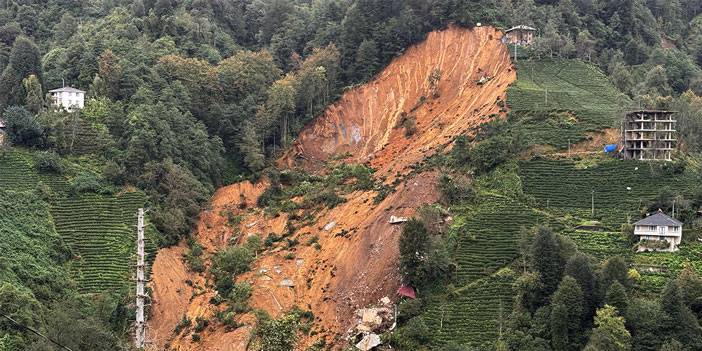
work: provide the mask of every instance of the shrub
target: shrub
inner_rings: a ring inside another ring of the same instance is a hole
[[[241,282],[239,283],[235,283],[233,287],[227,296],[230,304],[230,308],[236,313],[243,313],[249,310],[248,302],[250,297],[252,293],[252,289],[251,285],[246,282]]]
[[[195,241],[191,239],[189,242],[189,249],[184,253],[183,257],[188,268],[193,271],[200,273],[204,272],[205,268],[204,263],[202,258],[203,250],[201,245]]]
[[[71,189],[74,194],[91,192],[95,193],[108,193],[107,189],[103,187],[101,183],[102,179],[98,176],[92,173],[88,172],[81,172],[72,180],[71,185]]]
[[[35,116],[21,106],[11,106],[6,108],[3,115],[6,124],[7,134],[12,143],[30,146],[40,146],[43,142],[43,128]]]
[[[37,152],[35,160],[35,165],[38,171],[43,172],[51,173],[62,174],[64,170],[64,166],[62,161],[59,155],[54,152],[50,151]]]
[[[198,316],[197,318],[196,316],[196,321],[194,329],[193,329],[195,333],[199,333],[205,330],[205,329],[209,324],[209,320],[205,318]]]
[[[174,335],[178,335],[182,332],[181,331],[190,327],[192,323],[192,321],[184,314],[181,320],[176,325],[174,329]]]
[[[233,280],[238,275],[250,270],[250,265],[254,258],[252,254],[247,248],[239,246],[230,246],[216,253],[212,259],[212,264],[211,271],[215,280],[216,289],[222,296],[228,296],[231,291],[235,286]]]
[[[254,333],[261,350],[274,351],[284,351],[293,350],[297,339],[297,331],[299,324],[299,316],[293,313],[289,313],[279,319],[272,319],[264,314],[259,314],[258,318],[258,322]]]
[[[264,245],[267,247],[271,247],[277,242],[281,240],[281,239],[277,234],[273,233],[269,233],[264,242]]]
[[[441,199],[444,204],[449,205],[457,204],[463,202],[472,202],[476,196],[476,192],[469,180],[464,177],[453,177],[445,174],[440,177],[438,186],[441,195]]]

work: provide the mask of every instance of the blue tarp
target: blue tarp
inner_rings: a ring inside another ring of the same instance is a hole
[[[617,147],[617,144],[607,144],[609,145],[605,145],[604,150],[605,153],[611,153],[615,151]]]

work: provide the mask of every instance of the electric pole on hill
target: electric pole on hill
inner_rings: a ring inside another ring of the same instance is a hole
[[[137,258],[136,291],[136,314],[135,343],[137,348],[143,349],[145,342],[145,322],[144,315],[145,297],[146,297],[144,288],[145,278],[144,269],[145,265],[144,254],[144,208],[139,208],[138,212],[137,235]]]

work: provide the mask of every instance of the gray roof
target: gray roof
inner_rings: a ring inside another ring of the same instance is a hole
[[[68,86],[69,87],[64,87],[51,90],[49,92],[53,93],[56,92],[73,92],[78,93],[76,92],[85,93],[85,91]]]
[[[671,217],[666,215],[666,214],[659,210],[658,212],[634,223],[636,225],[641,225],[662,226],[682,226],[683,223]]]
[[[516,30],[537,31],[536,30],[538,29],[529,26],[523,25],[520,25],[516,26],[507,30],[506,33],[509,32]]]

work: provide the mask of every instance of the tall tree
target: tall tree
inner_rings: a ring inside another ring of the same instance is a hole
[[[536,231],[536,235],[532,243],[531,250],[531,256],[533,261],[532,266],[539,274],[543,285],[543,289],[541,295],[544,302],[557,289],[562,275],[564,263],[559,245],[554,234],[550,228],[544,227],[538,227]]]
[[[584,314],[584,306],[583,293],[577,281],[573,278],[569,276],[565,276],[559,285],[551,300],[551,319],[552,345],[556,351],[576,349],[579,348],[582,336],[582,325]]]
[[[100,55],[99,62],[99,78],[102,79],[105,89],[106,96],[114,100],[120,99],[120,86],[123,73],[123,69],[119,59],[109,47]]]
[[[31,112],[35,114],[39,113],[44,106],[44,99],[43,90],[40,82],[36,75],[33,74],[23,80],[23,87],[27,94],[25,100],[27,109]]]
[[[594,314],[597,305],[596,292],[596,278],[589,257],[582,253],[578,252],[569,259],[564,270],[564,274],[575,278],[582,290],[584,299],[584,310],[587,319],[591,318]]]
[[[628,299],[626,291],[623,285],[618,281],[614,281],[607,290],[604,302],[608,305],[615,308],[622,315],[624,314],[628,306]]]
[[[423,267],[427,260],[430,248],[430,240],[428,231],[424,223],[417,219],[411,218],[404,226],[399,242],[400,266],[406,282],[415,286],[423,284]]]
[[[584,350],[587,351],[626,351],[631,350],[631,336],[625,327],[624,318],[618,315],[614,307],[607,305],[597,311],[595,318],[595,327]]]
[[[688,307],[683,302],[683,297],[678,284],[677,280],[672,280],[667,285],[661,294],[659,301],[663,312],[662,327],[661,331],[666,335],[674,338],[682,343],[691,349],[698,349],[702,348],[702,329],[697,319]]]
[[[23,105],[26,94],[22,86],[22,80],[34,74],[41,84],[42,75],[41,68],[41,56],[38,48],[31,39],[20,35],[15,41],[11,51],[8,63],[4,70],[0,76],[0,109],[10,105]]]

